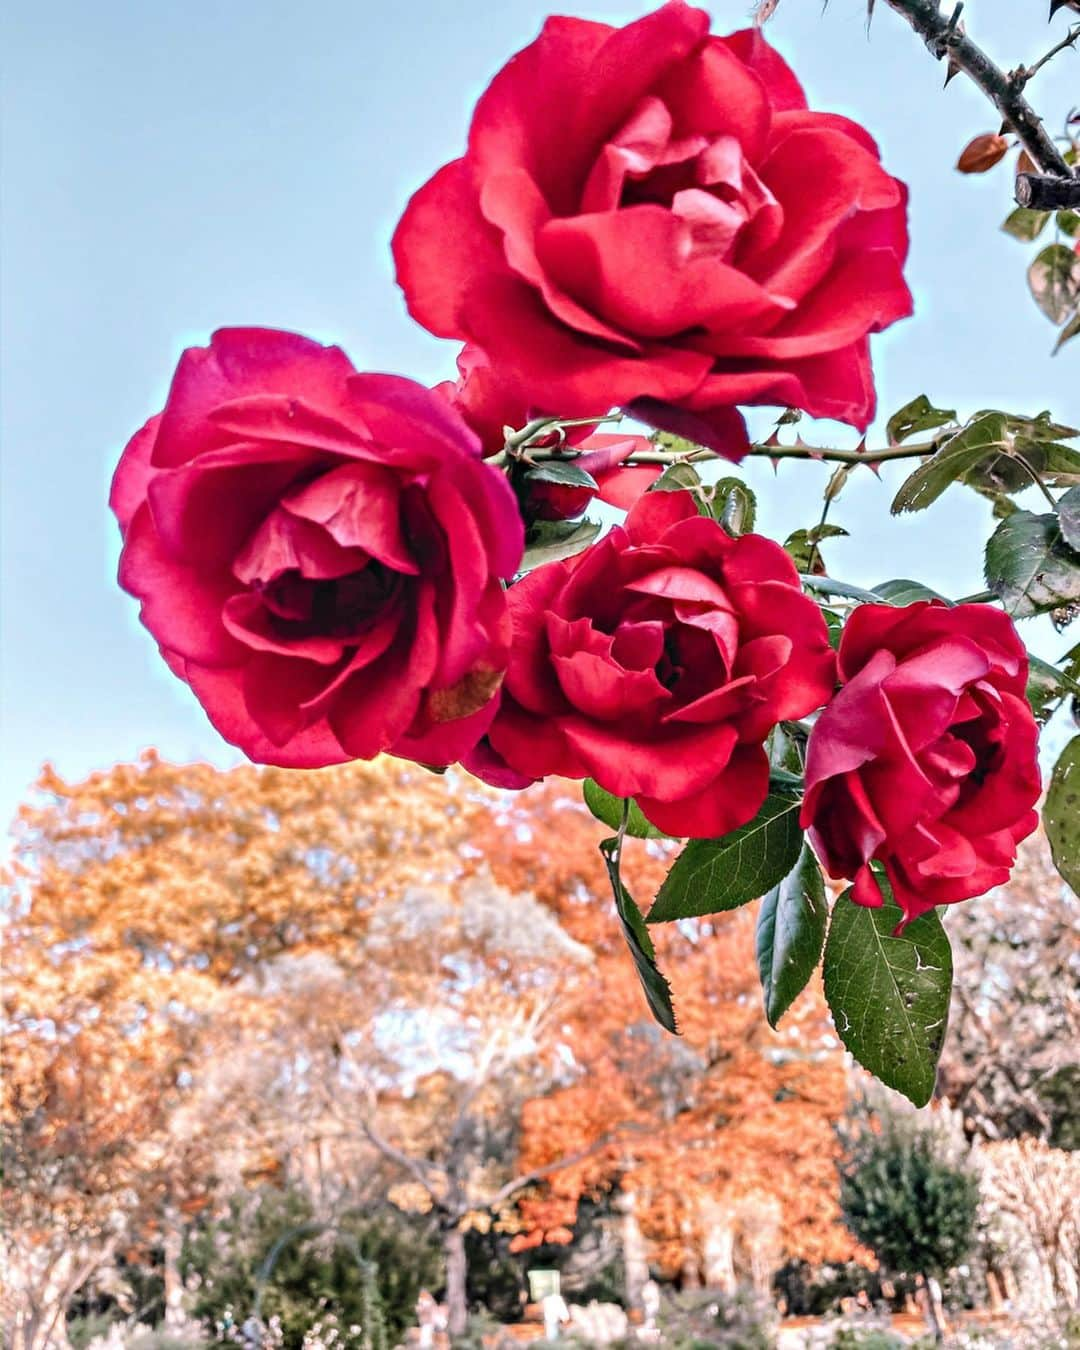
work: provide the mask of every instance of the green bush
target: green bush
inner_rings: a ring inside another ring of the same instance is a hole
[[[817,1265],[801,1260],[791,1260],[779,1269],[773,1276],[773,1294],[778,1303],[782,1298],[786,1314],[792,1316],[824,1316],[839,1310],[841,1300],[853,1298],[864,1291],[871,1304],[876,1305],[884,1300],[880,1275],[855,1261]]]
[[[942,1138],[931,1129],[920,1127],[912,1117],[898,1118],[883,1115],[878,1129],[866,1124],[848,1139],[847,1153],[841,1165],[841,1205],[846,1224],[858,1240],[873,1251],[885,1271],[897,1276],[941,1277],[965,1260],[974,1244],[979,1185],[973,1173],[950,1160]]]
[[[107,1335],[114,1318],[107,1312],[94,1312],[84,1316],[69,1317],[67,1324],[68,1338],[74,1350],[83,1350],[94,1338]]]
[[[354,1211],[339,1214],[331,1224],[318,1222],[303,1194],[265,1190],[235,1197],[225,1216],[207,1224],[186,1243],[183,1262],[186,1277],[194,1276],[197,1286],[191,1311],[211,1332],[229,1321],[238,1326],[254,1309],[261,1284],[261,1316],[264,1323],[276,1316],[281,1322],[284,1350],[299,1350],[306,1330],[332,1316],[344,1327],[360,1324],[368,1350],[382,1350],[398,1341],[414,1319],[415,1302],[422,1287],[438,1288],[442,1279],[440,1253],[430,1232],[389,1207],[373,1213]]]

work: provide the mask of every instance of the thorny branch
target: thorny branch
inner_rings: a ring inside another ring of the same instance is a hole
[[[1064,38],[1057,43],[1037,61],[1030,67],[1019,66],[1010,74],[1009,78],[1014,87],[1021,89],[1056,55],[1067,48],[1074,47],[1080,39],[1080,23],[1071,28]]]
[[[1042,171],[1042,175],[1021,175],[1025,200],[1017,199],[1021,205],[1042,205],[1045,198],[1049,208],[1080,205],[1080,180],[1044,128],[1041,119],[1022,94],[1028,82],[1060,51],[1075,46],[1080,38],[1080,25],[1074,26],[1068,34],[1031,67],[1020,66],[1008,73],[1000,69],[967,34],[960,19],[965,3],[961,0],[948,12],[939,9],[938,0],[885,0],[923,39],[935,59],[948,58],[950,70],[962,70],[988,98],[1017,137],[1036,166]],[[755,10],[755,21],[762,25],[778,7],[779,0],[759,0]],[[868,15],[873,13],[874,0],[868,0]]]
[[[965,32],[958,19],[964,4],[958,3],[949,15],[939,9],[936,0],[885,0],[889,7],[901,15],[920,36],[936,59],[948,58],[950,65],[962,70],[995,106],[1003,120],[1016,135],[1037,167],[1047,176],[1056,180],[1064,180],[1063,189],[1075,191],[1075,201],[1080,202],[1080,183],[1053,140],[1044,129],[1041,119],[1023,95],[1024,86],[1031,77],[1055,52],[1075,41],[1073,34],[1029,70],[1020,68],[1010,74],[1001,70]]]

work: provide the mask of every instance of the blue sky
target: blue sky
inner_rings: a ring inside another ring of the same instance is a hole
[[[397,371],[431,383],[451,373],[455,351],[410,322],[393,281],[387,241],[408,194],[463,145],[471,105],[497,67],[534,36],[549,8],[538,0],[414,0],[408,8],[355,0],[128,0],[12,0],[5,10],[2,351],[2,817],[7,820],[45,759],[76,776],[155,745],[168,757],[232,761],[187,690],[168,674],[114,579],[118,541],[105,502],[111,469],[126,439],[162,402],[177,354],[223,324],[261,324],[296,329],[343,345],[360,368]],[[1080,419],[1080,341],[1051,361],[1052,330],[1025,297],[1023,248],[996,230],[1008,206],[1007,170],[968,180],[951,171],[959,150],[974,133],[996,129],[988,105],[959,78],[942,93],[942,70],[884,4],[866,35],[863,0],[783,0],[768,33],[801,74],[814,105],[854,115],[880,139],[887,167],[912,185],[912,279],[918,314],[876,343],[880,404],[887,412],[922,390],[966,412],[989,405]],[[832,572],[859,581],[914,575],[953,595],[977,591],[987,512],[977,499],[955,490],[924,515],[889,521],[890,488],[867,475],[845,494],[834,517],[855,535],[830,550]],[[1014,0],[969,0],[968,26],[1003,63],[1034,60],[1067,25],[1064,10],[1049,29],[1033,3],[1031,26],[1019,31]],[[749,471],[762,493],[761,527],[773,535],[813,521],[825,472],[819,465],[787,465],[776,480],[764,464]],[[1080,96],[1080,54],[1066,53],[1037,77],[1031,95],[1054,127]],[[581,0],[574,13],[624,23],[647,9],[613,0]],[[710,5],[717,32],[744,25],[749,0]],[[1065,642],[1038,623],[1023,630],[1042,655],[1056,656]]]

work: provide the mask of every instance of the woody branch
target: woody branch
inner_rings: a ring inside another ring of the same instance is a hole
[[[1016,197],[1020,205],[1038,208],[1065,207],[1080,204],[1080,179],[1074,173],[1023,92],[1028,81],[1053,53],[1075,42],[1073,34],[1029,70],[1022,67],[1011,73],[1003,72],[965,32],[959,20],[964,4],[958,3],[950,13],[940,10],[935,0],[885,0],[920,35],[936,60],[947,58],[951,66],[964,72],[994,105],[1005,123],[1015,134],[1041,173],[1018,175]]]

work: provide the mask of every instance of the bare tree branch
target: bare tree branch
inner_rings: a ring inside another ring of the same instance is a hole
[[[421,1160],[413,1158],[384,1138],[367,1119],[361,1119],[360,1126],[367,1139],[381,1154],[407,1172],[423,1187],[437,1207],[442,1204],[443,1198],[434,1183],[433,1176],[441,1170]]]

